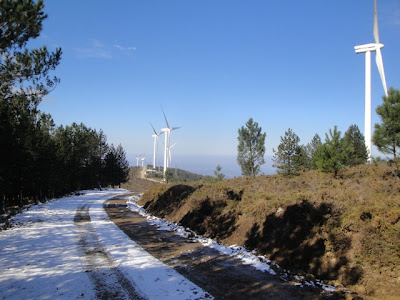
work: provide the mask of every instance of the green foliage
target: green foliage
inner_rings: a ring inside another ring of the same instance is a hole
[[[126,154],[124,150],[120,144],[116,149],[112,144],[105,156],[104,161],[104,168],[101,172],[104,174],[103,178],[103,182],[107,185],[116,186],[117,184],[120,188],[121,183],[127,182],[129,177],[129,165],[126,159]]]
[[[368,152],[365,143],[365,139],[363,135],[360,131],[357,125],[351,125],[345,133],[343,140],[344,148],[348,150],[345,160],[345,164],[349,166],[354,166],[366,163],[368,158]]]
[[[40,200],[68,193],[77,189],[98,187],[102,185],[115,185],[127,180],[128,164],[125,157],[125,153],[120,145],[115,149],[107,145],[106,137],[102,131],[98,132],[81,124],[74,123],[70,126],[56,127],[50,115],[42,113],[38,110],[38,105],[42,99],[59,82],[58,78],[49,76],[59,63],[61,58],[61,48],[50,53],[45,46],[39,49],[31,49],[27,46],[29,41],[39,36],[43,20],[47,17],[43,10],[43,1],[17,0],[2,0],[0,7],[0,148],[2,150],[2,158],[0,162],[0,195],[2,206],[23,205],[24,198]],[[112,177],[107,170],[111,165],[113,169]],[[113,164],[105,158],[112,158]]]
[[[299,145],[300,139],[290,128],[286,132],[284,137],[281,136],[281,142],[278,147],[278,150],[272,149],[275,154],[273,158],[273,167],[277,168],[277,172],[286,176],[298,175],[298,172],[303,166],[306,163],[305,158],[305,152],[303,148]]]
[[[216,180],[219,181],[223,180],[225,177],[225,175],[221,173],[222,167],[219,165],[218,164],[214,172]]]
[[[317,150],[322,144],[322,142],[320,136],[317,134],[316,133],[312,140],[305,148],[309,162],[309,168],[312,169],[316,169],[318,168],[316,164],[317,157],[316,156]]]
[[[0,7],[0,90],[2,101],[9,101],[17,97],[24,97],[29,102],[29,109],[35,109],[40,101],[59,81],[57,77],[51,77],[49,73],[56,68],[60,61],[61,55],[61,49],[57,48],[54,52],[49,52],[46,46],[38,49],[28,49],[27,44],[29,40],[34,39],[39,36],[42,26],[42,22],[47,16],[43,11],[44,6],[43,1],[21,0],[16,1],[10,0],[2,0]]]
[[[54,53],[49,52],[45,46],[39,49],[31,49],[27,47],[28,42],[38,36],[42,28],[42,21],[47,17],[43,11],[43,1],[17,0],[19,1],[3,0],[0,6],[0,145],[2,156],[0,167],[0,196],[8,199],[15,199],[17,194],[20,199],[19,204],[22,205],[24,194],[31,192],[40,197],[42,189],[51,186],[55,170],[55,144],[51,137],[54,129],[53,121],[49,115],[41,114],[37,107],[41,100],[59,81],[56,77],[51,77],[50,72],[54,70],[59,63],[61,56],[61,49],[57,49]]]
[[[102,131],[98,132],[81,124],[74,123],[70,126],[62,127],[57,128],[55,135],[57,154],[60,165],[59,173],[63,176],[62,185],[64,189],[71,190],[86,188],[91,188],[110,185],[115,186],[127,181],[128,177],[129,168],[125,152],[120,144],[116,149],[113,145],[107,146],[106,137]]]
[[[220,173],[222,169],[223,168],[219,165],[217,165],[216,169],[214,171],[214,177],[212,176],[205,176],[202,178],[204,182],[216,182],[224,180],[225,176],[224,174]]]
[[[172,180],[174,176],[174,171],[173,173],[172,169],[168,168],[165,172],[165,179],[168,184],[171,180]]]
[[[382,124],[375,124],[375,128],[373,136],[373,143],[377,146],[379,151],[389,154],[393,155],[393,159],[396,159],[397,155],[399,155],[400,143],[400,91],[392,88],[390,88],[388,92],[388,96],[383,96],[383,104],[377,107],[376,112],[380,116]]]
[[[252,118],[250,118],[247,123],[238,130],[238,152],[237,161],[241,168],[242,175],[246,176],[250,176],[254,177],[259,174],[261,165],[265,163],[264,157],[265,151],[265,143],[266,133],[261,133],[262,128],[258,126],[258,122],[254,122]]]
[[[325,143],[321,145],[316,149],[315,158],[315,163],[318,168],[325,172],[332,172],[336,175],[339,170],[344,167],[344,163],[347,156],[348,156],[349,150],[350,149],[346,148],[341,137],[341,132],[337,130],[337,126],[335,126],[333,132],[331,128],[328,135],[326,133]]]

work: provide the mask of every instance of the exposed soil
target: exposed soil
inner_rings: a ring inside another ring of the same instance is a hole
[[[400,176],[399,167],[388,164],[364,165],[341,170],[337,176],[315,170],[303,173],[299,176],[287,178],[279,175],[260,176],[255,178],[244,177],[212,182],[208,181],[160,185],[147,189],[139,203],[151,214],[190,229],[202,236],[211,238],[225,245],[234,244],[245,247],[267,257],[280,266],[298,275],[311,275],[335,285],[342,285],[368,299],[400,299]]]
[[[275,276],[257,270],[250,266],[243,265],[241,261],[204,246],[201,244],[166,231],[159,231],[155,226],[148,224],[145,218],[131,211],[124,205],[129,193],[109,200],[106,210],[111,220],[133,240],[149,253],[161,261],[170,266],[203,289],[213,295],[216,299],[342,299],[356,299],[357,295],[340,292],[329,294],[317,288],[295,286],[295,282],[281,280],[279,275]]]

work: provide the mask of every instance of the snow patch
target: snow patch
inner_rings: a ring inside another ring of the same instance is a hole
[[[120,189],[119,190],[83,191],[78,195],[68,197],[34,206],[10,219],[14,227],[0,232],[0,291],[2,299],[95,299],[97,295],[86,271],[84,262],[78,247],[79,234],[78,229],[74,222],[75,210],[86,205],[90,206],[89,212],[93,227],[105,251],[109,253],[113,262],[117,267],[132,284],[137,287],[139,293],[148,299],[214,299],[209,294],[181,275],[172,268],[165,265],[146,252],[121,231],[114,223],[110,221],[102,205],[104,201],[128,191]]]

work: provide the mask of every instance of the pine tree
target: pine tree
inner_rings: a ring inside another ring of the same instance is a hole
[[[357,125],[351,125],[345,133],[343,138],[344,148],[348,149],[347,155],[345,159],[345,164],[349,166],[354,166],[366,163],[368,159],[368,152],[365,143],[365,139],[363,135],[360,131]]]
[[[375,124],[375,128],[373,136],[373,143],[377,146],[379,151],[389,154],[393,155],[394,161],[400,153],[399,148],[400,150],[400,91],[392,88],[390,88],[388,92],[388,96],[383,96],[383,104],[377,107],[376,112],[380,116],[382,124]]]
[[[316,160],[315,162],[318,168],[325,172],[333,172],[336,178],[338,172],[344,165],[345,159],[349,150],[345,148],[343,141],[341,137],[341,132],[337,130],[337,126],[335,126],[333,132],[330,128],[329,135],[326,133],[325,143],[318,147],[315,154]]]
[[[42,0],[35,1],[29,0],[2,0],[0,8],[0,90],[3,100],[8,100],[13,97],[23,95],[35,107],[54,85],[58,83],[58,78],[50,76],[49,72],[53,70],[59,63],[61,56],[61,49],[57,48],[55,52],[48,52],[46,45],[38,49],[30,49],[26,47],[29,40],[37,38],[42,30],[42,21],[48,17],[43,11],[44,5]]]
[[[317,134],[315,134],[313,138],[309,144],[308,143],[306,147],[307,157],[308,155],[310,165],[309,166],[311,170],[316,169],[318,168],[316,164],[316,156],[317,150],[322,144],[322,142],[320,136]]]
[[[297,175],[299,170],[302,168],[302,161],[303,155],[301,146],[299,144],[300,140],[298,136],[289,128],[285,133],[283,137],[281,135],[281,142],[279,145],[277,150],[273,149],[273,151],[275,154],[273,158],[273,167],[277,168],[277,172],[286,176]]]
[[[166,183],[169,183],[174,177],[174,171],[173,173],[172,169],[168,168],[165,173],[165,177]]]
[[[241,167],[242,175],[246,176],[250,176],[254,177],[259,174],[261,165],[265,163],[264,157],[265,151],[265,143],[266,133],[261,133],[262,128],[258,126],[258,122],[254,122],[251,117],[246,124],[246,127],[242,126],[238,131],[239,136],[238,137],[238,154],[237,159],[238,163]]]
[[[2,152],[2,157],[0,167],[0,193],[14,199],[16,194],[20,196],[19,205],[23,204],[23,193],[35,193],[37,182],[35,175],[38,171],[36,160],[41,155],[35,152],[41,150],[37,148],[36,140],[40,138],[41,131],[37,131],[37,121],[40,117],[38,105],[44,96],[59,82],[58,78],[49,76],[59,63],[61,56],[61,49],[57,49],[53,52],[49,52],[45,46],[38,49],[30,49],[27,45],[29,41],[38,37],[42,29],[42,22],[47,16],[43,11],[44,6],[42,0],[35,1],[29,0],[2,0],[0,6],[0,121],[0,148]]]
[[[121,144],[119,144],[116,150],[117,164],[118,171],[117,172],[117,179],[119,187],[121,187],[121,183],[124,183],[128,181],[129,177],[129,164],[126,158],[126,154]]]

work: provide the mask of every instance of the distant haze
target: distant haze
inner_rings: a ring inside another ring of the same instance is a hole
[[[237,162],[237,155],[181,155],[177,154],[173,157],[171,167],[173,168],[177,168],[192,172],[197,174],[214,176],[214,172],[218,164],[222,167],[221,172],[227,178],[231,178],[241,176],[241,169]],[[265,175],[275,174],[276,170],[272,166],[272,156],[266,156],[265,159],[266,163],[261,168],[261,174],[267,174]],[[135,157],[128,157],[131,166],[136,166],[136,161]],[[147,162],[146,160],[147,165],[152,163],[152,158],[146,156]],[[162,165],[163,160],[160,156],[157,163],[157,166]]]

